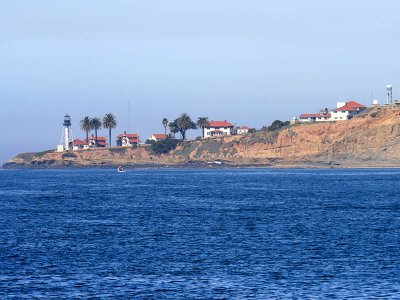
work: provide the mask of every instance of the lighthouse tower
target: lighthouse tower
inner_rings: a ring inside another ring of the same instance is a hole
[[[72,135],[71,132],[71,120],[69,115],[67,113],[64,117],[63,128],[61,136],[61,140],[59,145],[57,147],[57,151],[59,152],[66,151],[70,150],[70,136]]]
[[[64,134],[64,146],[66,151],[70,150],[69,144],[70,140],[69,138],[70,136],[70,132],[71,122],[70,117],[67,113],[64,118],[63,126]]]

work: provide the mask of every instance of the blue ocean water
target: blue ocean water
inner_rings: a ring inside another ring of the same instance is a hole
[[[0,170],[0,298],[85,298],[176,299],[290,299],[400,298],[400,170],[241,170],[131,170],[126,173],[118,173],[114,170]]]

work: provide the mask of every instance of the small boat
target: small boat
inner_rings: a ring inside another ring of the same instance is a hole
[[[121,173],[125,173],[126,172],[122,166],[120,166],[117,168],[117,172]]]

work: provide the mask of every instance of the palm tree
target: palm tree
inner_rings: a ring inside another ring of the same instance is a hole
[[[117,125],[117,122],[115,116],[111,113],[109,113],[105,115],[103,119],[103,128],[107,128],[109,131],[109,145],[111,148],[111,133],[112,129],[115,129]]]
[[[199,117],[196,123],[198,127],[202,129],[202,135],[204,139],[204,128],[209,126],[210,124],[210,123],[207,117]]]
[[[100,119],[101,118],[95,117],[90,120],[91,129],[95,130],[95,145],[97,146],[98,141],[97,140],[98,136],[97,135],[97,130],[102,128],[102,123]]]
[[[92,129],[91,125],[91,121],[90,117],[86,116],[80,121],[80,128],[84,131],[86,132],[86,142],[90,141],[89,140],[88,138],[90,130]]]
[[[169,129],[171,133],[172,133],[174,138],[175,138],[176,133],[179,132],[178,127],[176,120],[173,120],[175,121],[169,123]]]
[[[163,118],[162,121],[162,125],[164,126],[165,130],[165,134],[166,136],[167,128],[167,127],[169,123],[167,118]]]
[[[175,119],[174,123],[176,124],[176,128],[179,133],[180,131],[183,140],[187,139],[186,138],[186,131],[190,129],[197,129],[197,127],[188,114],[184,113],[183,113],[176,119]]]

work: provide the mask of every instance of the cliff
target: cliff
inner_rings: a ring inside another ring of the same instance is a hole
[[[154,155],[149,148],[128,149],[122,148],[81,150],[68,153],[60,153],[50,152],[21,154],[4,164],[4,167],[34,167],[91,166],[131,165],[140,166],[201,166],[213,161],[220,161],[227,166],[259,166],[282,167],[400,167],[400,109],[382,108],[369,109],[350,121],[297,124],[273,131],[259,131],[251,134],[184,142],[168,155]]]

